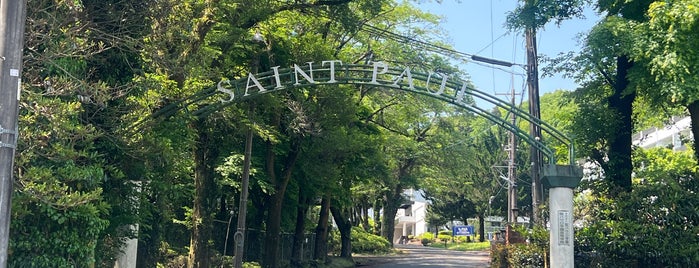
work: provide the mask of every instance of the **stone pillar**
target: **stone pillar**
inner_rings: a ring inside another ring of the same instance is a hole
[[[574,241],[573,218],[573,190],[579,183],[582,177],[582,170],[578,167],[570,165],[547,165],[543,167],[543,183],[549,190],[550,243],[550,267],[563,268],[574,268]]]

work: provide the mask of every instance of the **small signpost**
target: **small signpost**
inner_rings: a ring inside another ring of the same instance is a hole
[[[474,226],[468,225],[458,225],[452,227],[453,236],[471,236],[475,234],[474,230]]]

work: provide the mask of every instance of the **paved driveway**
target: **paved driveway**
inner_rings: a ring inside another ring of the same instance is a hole
[[[402,254],[376,257],[360,256],[355,256],[354,260],[358,263],[358,267],[387,268],[396,268],[400,267],[407,268],[413,267],[418,268],[461,267],[466,268],[489,267],[489,253],[486,251],[470,251],[466,252],[460,251],[454,251],[421,246],[417,245],[397,245],[396,248],[404,253]]]

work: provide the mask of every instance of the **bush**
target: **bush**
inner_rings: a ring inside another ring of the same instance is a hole
[[[455,236],[454,238],[455,242],[459,243],[470,242],[469,236]]]
[[[423,246],[426,246],[430,244],[435,242],[434,234],[429,232],[426,232],[417,237],[420,241]]]
[[[352,253],[388,253],[391,249],[391,245],[385,238],[366,232],[363,228],[359,227],[352,227],[351,233]]]
[[[699,180],[696,172],[697,166],[691,152],[677,152],[664,148],[647,150],[639,149],[634,151],[634,166],[635,178],[632,191],[619,193],[614,198],[607,195],[589,195],[590,200],[577,209],[584,211],[587,218],[585,226],[576,233],[576,262],[580,260],[592,267],[599,266],[599,260],[622,267],[699,267],[699,215],[695,207],[699,202]]]
[[[545,267],[545,260],[547,253],[541,248],[531,244],[516,244],[508,247],[508,259],[509,267],[516,268],[532,268]]]
[[[438,237],[439,240],[442,241],[448,241],[452,239],[452,236],[451,235],[447,235],[439,234]]]
[[[499,243],[491,247],[491,268],[531,268],[546,267],[546,259],[548,254],[543,249],[532,244],[519,244],[507,245]]]
[[[432,241],[435,239],[434,236],[434,234],[429,232],[425,232],[427,233],[424,233],[417,237],[420,239],[428,239]]]
[[[491,268],[507,268],[508,266],[508,262],[507,258],[508,248],[505,244],[502,243],[498,243],[491,246],[491,254],[490,252],[491,259]]]
[[[452,231],[444,230],[440,231],[439,231],[438,235],[445,235],[450,236],[454,233]]]
[[[548,231],[542,227],[538,226],[532,229],[527,229],[523,227],[515,227],[515,231],[521,234],[530,243],[524,244],[505,245],[498,243],[491,247],[491,267],[500,268],[510,267],[515,268],[524,268],[547,267],[549,246],[548,248]]]

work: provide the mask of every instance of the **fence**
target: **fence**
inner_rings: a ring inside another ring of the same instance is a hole
[[[266,234],[265,231],[255,230],[246,230],[245,241],[244,262],[259,262],[262,260],[264,253],[265,238]],[[288,262],[291,258],[294,236],[292,233],[282,233],[279,238],[278,257],[282,262]],[[315,233],[308,233],[304,235],[304,240],[302,244],[302,248],[301,261],[310,260],[313,256],[313,251],[315,244]]]

